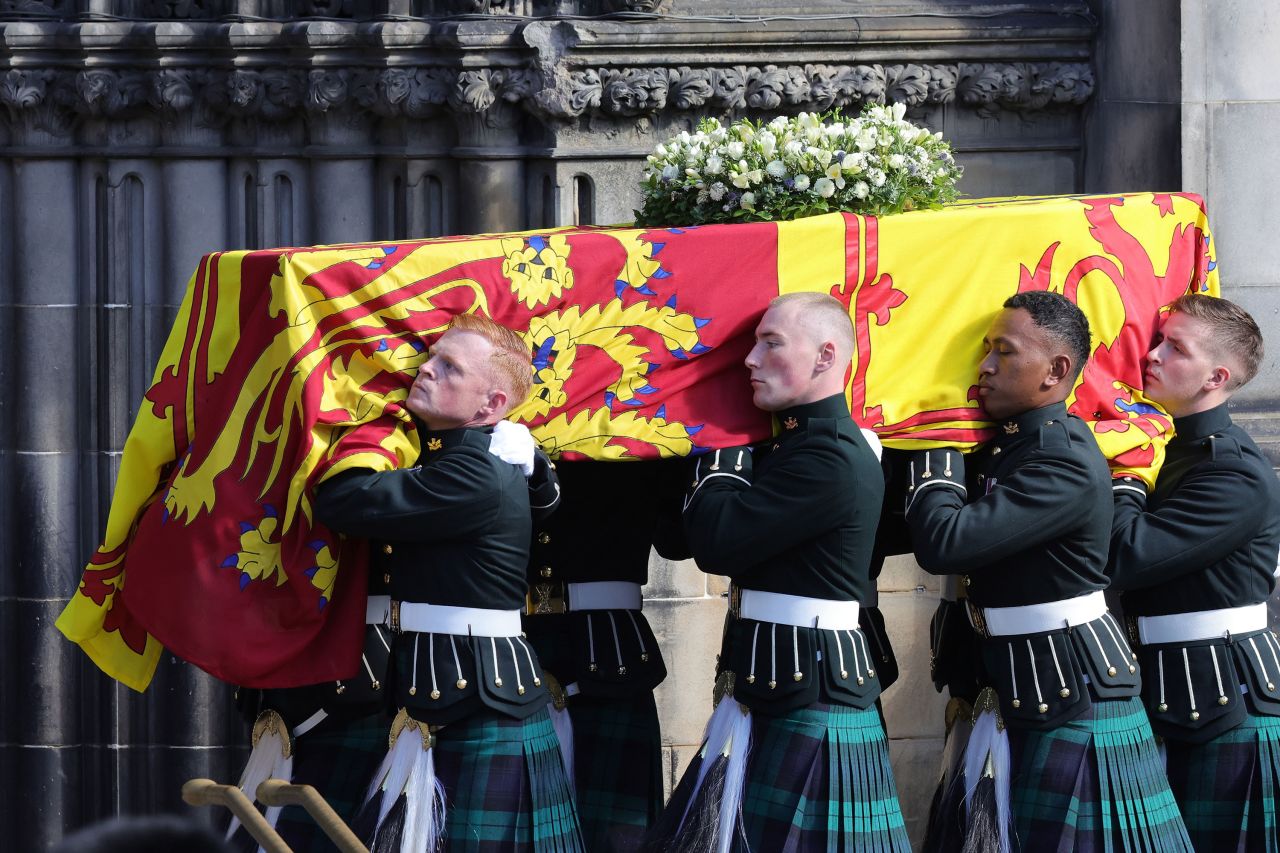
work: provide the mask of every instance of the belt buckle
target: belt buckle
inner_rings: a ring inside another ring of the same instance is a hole
[[[541,582],[532,585],[527,593],[525,611],[527,615],[545,615],[562,614],[568,611],[566,596],[566,588],[564,582]]]
[[[742,588],[735,583],[731,583],[728,595],[728,609],[730,614],[736,619],[741,617],[741,608]]]
[[[970,624],[978,635],[989,640],[991,636],[982,611],[982,608],[974,604],[972,600],[965,598],[964,602],[969,618]]]
[[[389,629],[394,633],[402,633],[400,618],[401,602],[394,599],[390,601],[388,625]]]

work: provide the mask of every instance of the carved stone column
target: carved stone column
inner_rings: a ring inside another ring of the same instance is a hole
[[[530,77],[526,71],[513,69],[486,68],[459,72],[455,87],[449,96],[457,130],[457,145],[452,153],[457,163],[457,226],[464,234],[520,229],[525,223],[524,149],[521,144],[521,126],[524,115],[517,105],[530,92]]]
[[[376,194],[374,160],[369,154],[374,139],[372,118],[358,103],[354,92],[366,72],[345,69],[313,69],[308,74],[304,101],[311,163],[309,194],[313,214],[311,240],[324,244],[367,241],[374,239],[374,201]]]

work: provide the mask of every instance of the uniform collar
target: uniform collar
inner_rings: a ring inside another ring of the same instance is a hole
[[[1043,426],[1053,421],[1065,421],[1068,415],[1064,401],[1025,412],[1017,416],[1005,419],[996,424],[996,442],[1002,444],[1012,442],[1030,434],[1034,434]]]
[[[847,401],[843,394],[836,394],[823,399],[787,408],[774,413],[781,435],[785,435],[806,429],[809,421],[815,419],[849,419],[851,416]]]
[[[1224,430],[1231,425],[1232,421],[1227,409],[1227,403],[1222,404],[1209,410],[1177,418],[1173,420],[1175,432],[1172,442],[1187,443],[1201,440]]]
[[[464,443],[468,435],[475,432],[492,433],[493,426],[460,427],[442,430],[430,430],[419,420],[415,418],[415,424],[419,430],[421,445],[421,452],[424,457],[429,459],[432,455],[440,451],[455,447]]]

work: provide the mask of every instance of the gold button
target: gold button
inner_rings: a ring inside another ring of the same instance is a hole
[[[1167,712],[1168,708],[1166,703],[1160,702],[1157,707],[1157,711],[1162,713]]]
[[[846,671],[842,669],[840,672],[840,678],[843,679],[847,679],[848,675],[847,669]]]
[[[497,688],[501,688],[503,685],[503,680],[499,677],[494,679],[494,686]]]
[[[799,682],[803,680],[803,672],[798,671],[793,674],[793,681]]]
[[[1112,677],[1116,676],[1118,671],[1115,666],[1110,666],[1107,671],[1108,676]]]
[[[433,700],[438,700],[441,695],[440,691],[437,689],[433,689],[430,694],[430,698]]]
[[[462,678],[457,680],[456,685],[457,689],[466,689],[468,683],[466,679]]]
[[[746,682],[749,684],[754,684],[756,678],[753,674],[749,674],[746,678]]]
[[[775,681],[769,681],[768,684],[768,688],[771,690],[775,689],[777,685]]]
[[[620,676],[625,676],[627,671],[625,666],[619,666],[616,673]]]
[[[1011,704],[1014,709],[1017,709],[1021,707],[1021,703],[1019,699],[1013,699]]]
[[[999,455],[1002,451],[1002,447],[997,446],[992,449],[992,455]]]
[[[543,578],[552,578],[552,568],[549,566],[545,566],[541,568],[540,573]]]
[[[384,554],[391,555],[393,552],[393,546],[390,544],[384,544],[382,548]]]
[[[1059,692],[1060,697],[1064,699],[1068,698],[1071,694],[1071,689],[1064,687]]]
[[[1038,711],[1041,715],[1047,713],[1048,705],[1044,703],[1040,703],[1038,707]]]
[[[1128,671],[1132,674],[1136,672],[1136,666],[1135,666],[1131,664],[1128,667]]]
[[[411,686],[408,692],[410,696],[416,696],[416,686]]]
[[[860,675],[857,679],[857,683],[860,685],[864,684],[864,678]]]
[[[549,534],[543,531],[538,537],[538,542],[544,545],[548,544],[550,540]]]
[[[383,578],[383,583],[388,585],[391,581],[391,573],[384,573]]]
[[[1227,696],[1223,695],[1218,698],[1218,704],[1221,706],[1225,706],[1230,702]]]
[[[869,677],[870,677],[874,678],[876,674],[874,669],[869,668],[867,673]]]
[[[1197,711],[1192,711],[1190,714],[1190,719],[1197,722],[1200,717],[1200,713]]]

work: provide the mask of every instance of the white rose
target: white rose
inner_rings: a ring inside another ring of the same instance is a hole
[[[764,172],[760,169],[755,169],[746,173],[746,176],[750,184],[758,184],[762,182],[764,178]]]
[[[784,154],[791,157],[798,157],[804,150],[804,144],[798,140],[793,139],[786,142],[783,147]]]
[[[889,157],[888,164],[890,168],[897,169],[901,169],[905,163],[905,158],[900,154],[894,154]]]
[[[753,210],[755,205],[755,197],[753,192],[747,192],[742,194],[740,200],[740,204],[743,209]]]
[[[827,177],[823,177],[818,179],[814,185],[814,189],[822,198],[829,198],[835,194],[836,187],[833,181]]]
[[[743,157],[745,153],[745,145],[739,140],[731,140],[726,146],[726,154],[732,159],[737,160]]]
[[[842,160],[840,166],[842,170],[855,174],[862,171],[863,165],[866,158],[859,154],[846,154]]]
[[[757,143],[762,156],[766,158],[772,158],[776,151],[776,138],[772,133],[766,130],[761,132],[757,138]]]
[[[807,190],[810,186],[810,179],[807,175],[801,174],[795,177],[794,182],[794,190],[801,191]]]
[[[785,164],[779,160],[772,160],[766,165],[765,170],[770,176],[776,179],[781,179],[785,177],[787,173]]]
[[[894,120],[899,121],[903,119],[906,111],[906,105],[901,102],[893,103],[892,112]]]
[[[875,147],[876,141],[874,130],[868,130],[859,134],[857,138],[857,146],[860,151],[868,151]]]
[[[692,168],[687,168],[685,171],[685,175],[690,179],[695,182],[701,179],[701,176],[698,171]]]
[[[714,153],[708,156],[703,170],[709,175],[719,175],[723,169],[723,161],[721,157]]]
[[[865,199],[869,193],[869,185],[864,181],[857,181],[854,185],[853,192],[858,199]]]

